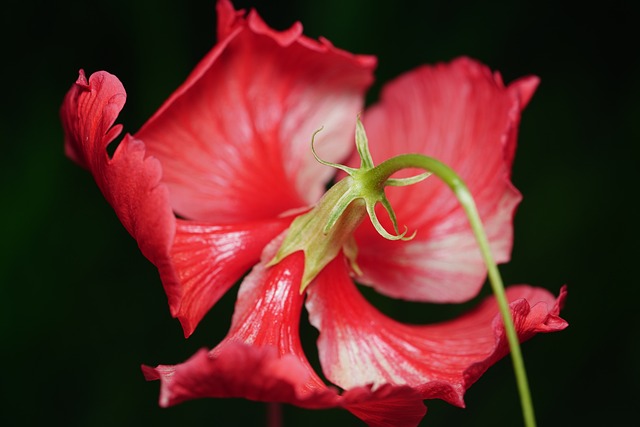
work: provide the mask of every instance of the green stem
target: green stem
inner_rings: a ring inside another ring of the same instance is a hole
[[[530,427],[536,427],[534,411],[524,363],[517,334],[500,274],[491,253],[487,237],[473,198],[464,182],[452,169],[436,159],[417,154],[405,154],[390,159],[382,163],[370,171],[374,176],[371,177],[381,185],[394,173],[400,170],[408,168],[420,168],[436,175],[451,188],[465,211],[478,244],[488,271],[488,277],[502,317],[511,354],[514,370],[519,391],[525,426]]]

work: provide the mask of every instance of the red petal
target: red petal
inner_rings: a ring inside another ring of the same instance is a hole
[[[509,179],[520,114],[537,81],[530,77],[505,89],[499,77],[477,62],[463,58],[448,64],[420,68],[400,77],[384,88],[381,102],[367,111],[363,119],[376,163],[398,154],[416,152],[434,157],[452,167],[466,182],[475,199],[497,262],[508,261],[512,245],[512,217],[521,196],[511,184]],[[384,294],[405,299],[442,302],[460,302],[475,296],[484,281],[486,270],[464,213],[450,189],[434,176],[419,184],[401,188],[389,188],[388,197],[397,214],[399,224],[417,232],[416,238],[408,242],[391,242],[383,239],[367,224],[357,236],[360,250],[358,261],[364,273],[362,280]]]
[[[321,363],[328,379],[346,389],[372,383],[375,388],[387,384],[411,386],[420,392],[422,398],[439,398],[463,407],[463,393],[491,365],[507,353],[507,346],[496,304],[493,298],[489,298],[472,311],[457,319],[432,325],[420,326],[402,324],[382,315],[363,298],[349,278],[344,260],[340,257],[329,264],[308,289],[307,307],[311,323],[321,331],[318,343]],[[557,316],[566,291],[557,300],[546,290],[524,286],[515,286],[507,290],[517,330],[522,341],[539,332],[549,332],[564,329],[568,324]]]
[[[352,55],[335,48],[325,41],[316,42],[301,35],[301,25],[296,23],[290,30],[280,32],[270,29],[253,11],[245,20],[225,2],[220,2],[218,9],[222,40],[199,64],[185,82],[137,134],[147,145],[149,152],[161,161],[164,171],[163,181],[169,186],[175,211],[188,218],[219,223],[231,223],[275,217],[283,211],[311,204],[319,198],[332,171],[316,162],[309,149],[312,133],[324,125],[325,131],[318,136],[318,150],[326,160],[339,161],[351,152],[354,119],[362,107],[363,93],[372,81],[373,58]]]
[[[121,131],[120,125],[112,127],[126,100],[126,93],[120,81],[114,76],[105,72],[98,72],[93,74],[88,82],[83,70],[80,70],[77,81],[66,94],[60,113],[65,135],[65,150],[67,155],[82,166],[89,169],[93,169],[93,165],[105,162],[106,153],[105,148]]]
[[[168,189],[161,183],[162,169],[157,159],[147,156],[142,142],[127,135],[116,149],[112,159],[107,156],[106,145],[116,136],[118,128],[110,128],[124,103],[124,89],[116,76],[103,72],[93,74],[88,82],[81,71],[78,81],[67,94],[61,112],[65,130],[67,152],[72,158],[92,172],[97,184],[125,227],[137,241],[144,255],[158,267],[168,297],[172,315],[181,320],[186,336],[190,335],[209,308],[253,265],[258,262],[264,246],[287,227],[292,218],[280,218],[237,225],[221,226],[183,221],[177,223],[169,202]]]
[[[398,387],[387,384],[375,389],[369,386],[350,389],[343,394],[344,401],[341,405],[361,419],[371,427],[412,427],[417,426],[426,413],[426,408],[419,393],[409,387],[403,386]]]
[[[325,387],[309,389],[305,387],[309,375],[307,370],[296,357],[291,355],[279,356],[276,349],[272,347],[256,347],[236,342],[231,342],[219,348],[215,353],[209,354],[206,350],[202,350],[184,363],[174,366],[161,365],[155,368],[143,366],[143,372],[147,380],[161,379],[160,406],[167,407],[191,399],[209,397],[217,398],[221,397],[242,398],[259,401],[285,402],[308,408],[336,407],[339,397],[336,392]]]
[[[254,265],[259,261],[263,249],[270,241],[287,228],[292,219],[288,217],[267,221],[263,221],[234,225],[209,225],[179,220],[175,239],[171,251],[173,267],[179,281],[174,283],[168,280],[167,294],[176,294],[175,304],[171,306],[173,315],[181,321],[185,336],[189,336],[206,313],[226,292],[234,284]]]
[[[322,387],[307,388],[309,376],[306,366],[296,357],[291,355],[280,356],[275,348],[270,346],[258,347],[237,342],[228,342],[214,353],[202,350],[180,365],[160,365],[156,367],[141,366],[147,380],[161,380],[160,405],[166,407],[196,398],[242,398],[258,401],[287,403],[310,409],[325,409],[335,407],[343,407],[356,415],[372,427],[415,427],[427,411],[418,393],[407,387],[383,386],[374,391],[369,387],[361,387],[348,391],[341,397],[334,388]]]
[[[224,39],[234,32],[236,28],[243,25],[243,18],[245,14],[244,10],[235,11],[233,4],[228,0],[218,0],[216,5],[217,17],[217,39],[222,40]]]
[[[111,127],[124,104],[126,96],[123,86],[115,76],[105,72],[94,73],[88,81],[81,70],[78,80],[65,97],[61,112],[65,133],[65,144],[67,155],[92,172],[97,184],[125,227],[137,241],[143,254],[162,270],[166,269],[170,247],[175,233],[175,218],[169,205],[167,188],[160,183],[162,170],[157,160],[145,156],[145,148],[142,142],[126,135],[115,151],[113,158],[109,158],[106,147],[119,133],[121,127]],[[167,271],[164,276],[171,276],[171,272]]]
[[[263,254],[263,261],[257,265],[243,281],[240,287],[230,330],[226,338],[213,352],[214,354],[228,342],[240,342],[257,347],[269,346],[277,348],[279,356],[292,355],[299,359],[308,371],[307,389],[317,389],[325,387],[322,381],[315,373],[304,355],[299,336],[299,324],[304,295],[299,292],[304,263],[304,256],[302,252],[294,253],[273,267],[267,268],[265,263],[273,258],[282,240],[282,236],[269,243]]]
[[[308,362],[302,348],[299,336],[299,323],[304,295],[299,292],[303,266],[303,252],[294,253],[275,266],[266,269],[265,263],[272,258],[281,242],[282,238],[273,241],[265,250],[264,261],[257,265],[241,284],[231,327],[227,336],[207,357],[199,356],[175,368],[160,367],[155,370],[162,377],[168,376],[160,401],[171,404],[194,397],[243,397],[251,399],[281,401],[308,407],[317,404],[335,406],[337,395],[334,390],[330,392]],[[203,383],[194,392],[191,385],[183,388],[174,384],[183,374],[189,384],[196,382]],[[257,366],[266,366],[270,368],[254,370]],[[239,367],[230,369],[229,365],[235,364]],[[291,370],[287,374],[285,366],[290,366]],[[328,395],[334,396],[326,401]]]
[[[265,262],[258,264],[242,283],[231,328],[226,338],[208,354],[203,350],[182,364],[173,366],[142,367],[147,380],[158,379],[162,381],[160,401],[161,406],[169,406],[190,399],[206,397],[240,397],[253,400],[285,402],[307,408],[345,407],[372,426],[415,426],[426,412],[420,395],[408,387],[387,386],[373,390],[368,386],[357,387],[340,396],[335,389],[326,386],[311,367],[302,349],[299,334],[299,320],[304,296],[299,291],[304,255],[298,251],[271,268],[265,268]],[[275,239],[265,250],[263,260],[271,259],[283,239]]]

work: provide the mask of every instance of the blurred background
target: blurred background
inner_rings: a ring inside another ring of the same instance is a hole
[[[236,288],[207,316],[192,338],[185,340],[178,322],[171,318],[156,270],[141,254],[97,189],[90,175],[65,158],[58,108],[81,67],[88,72],[106,69],[122,79],[129,99],[118,120],[133,134],[171,93],[215,42],[215,1],[27,1],[6,0],[0,22],[3,63],[0,132],[2,144],[0,270],[0,337],[3,372],[0,376],[0,424],[6,426],[191,426],[264,425],[265,405],[236,399],[191,401],[165,410],[157,406],[159,383],[144,381],[139,365],[180,362],[202,347],[213,347],[224,335],[229,325]],[[523,116],[513,179],[525,197],[515,219],[515,245],[511,262],[500,267],[506,283],[530,283],[556,292],[566,282],[570,294],[563,315],[571,325],[565,332],[538,336],[523,347],[540,426],[595,425],[635,425],[640,354],[637,313],[638,279],[632,267],[637,264],[637,177],[640,107],[639,6],[634,2],[613,0],[577,9],[556,1],[519,2],[425,1],[416,6],[410,1],[336,0],[305,2],[279,1],[235,1],[236,7],[255,8],[271,26],[283,30],[299,19],[310,37],[325,36],[341,49],[378,56],[377,80],[367,99],[374,102],[382,83],[418,65],[469,55],[502,72],[506,83],[526,74],[537,74],[543,82]],[[509,359],[499,362],[466,393],[466,410],[431,400],[422,426],[521,425],[521,413]],[[285,426],[363,425],[344,410],[311,411],[285,406]],[[436,317],[458,308],[421,306]],[[314,332],[308,325],[302,329],[312,344]]]

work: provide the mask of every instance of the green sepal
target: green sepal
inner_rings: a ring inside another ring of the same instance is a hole
[[[355,134],[356,148],[361,160],[359,169],[323,160],[317,155],[314,145],[315,137],[322,127],[312,135],[311,145],[312,153],[319,163],[341,170],[349,175],[329,189],[313,209],[295,219],[288,230],[286,236],[277,253],[267,266],[273,266],[294,252],[304,251],[304,270],[300,290],[301,294],[327,264],[333,260],[342,249],[354,273],[362,274],[356,261],[357,247],[353,234],[365,217],[369,216],[374,227],[381,236],[390,240],[410,240],[415,236],[415,232],[406,238],[407,228],[403,233],[399,232],[395,214],[384,192],[384,186],[404,186],[416,183],[428,177],[429,172],[407,178],[394,179],[374,165],[368,146],[368,140],[362,123],[358,117]],[[395,235],[385,230],[376,215],[375,207],[378,203],[382,204],[390,218]]]
[[[349,190],[351,182],[349,177],[335,184],[322,198],[314,209],[296,218],[292,223],[283,242],[275,256],[266,266],[273,266],[289,255],[300,250],[304,252],[304,270],[300,290],[301,294],[323,268],[337,256],[341,249],[345,248],[345,254],[349,259],[352,267],[357,274],[360,270],[355,259],[357,252],[353,238],[353,233],[367,215],[364,200],[354,195],[350,199],[343,196],[350,194]],[[339,206],[343,207],[330,228],[325,227],[332,211]]]

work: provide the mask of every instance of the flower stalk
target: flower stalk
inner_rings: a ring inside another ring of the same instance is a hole
[[[502,317],[510,351],[521,403],[525,427],[536,427],[535,416],[528,381],[518,337],[510,310],[501,276],[491,253],[487,237],[473,198],[465,183],[451,168],[434,158],[418,154],[405,154],[388,159],[369,172],[375,173],[377,182],[384,182],[394,173],[407,168],[420,168],[437,176],[453,191],[465,212],[479,247],[488,272],[488,278]]]

